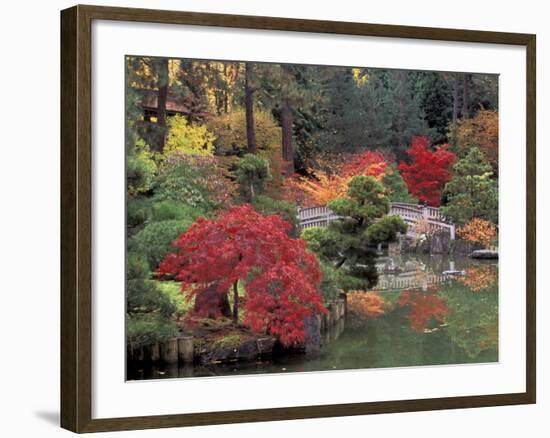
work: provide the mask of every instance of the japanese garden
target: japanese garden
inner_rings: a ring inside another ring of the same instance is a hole
[[[498,361],[498,125],[498,76],[474,73],[423,71],[127,56],[126,62],[126,343],[128,380],[478,363]]]

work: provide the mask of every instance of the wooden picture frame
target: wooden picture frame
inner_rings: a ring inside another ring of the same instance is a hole
[[[509,33],[295,19],[90,6],[78,6],[61,11],[61,426],[75,432],[90,432],[265,421],[417,411],[536,403],[536,191],[535,123],[536,99],[536,36],[529,34]],[[526,50],[526,103],[527,185],[526,288],[526,392],[518,393],[374,402],[186,414],[92,419],[92,297],[91,280],[92,217],[91,206],[92,201],[91,110],[92,104],[91,73],[92,69],[91,28],[93,20],[106,20],[288,31],[461,42],[469,42],[524,46]]]

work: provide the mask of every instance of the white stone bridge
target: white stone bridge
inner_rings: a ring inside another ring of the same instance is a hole
[[[424,221],[429,232],[444,230],[449,232],[451,240],[455,240],[455,225],[447,221],[440,212],[438,208],[413,204],[395,202],[391,204],[389,214],[399,216],[409,225],[407,235],[412,238],[417,238],[415,227],[419,221]],[[330,222],[340,217],[325,206],[312,207],[300,209],[298,214],[301,230],[312,227],[326,227]]]

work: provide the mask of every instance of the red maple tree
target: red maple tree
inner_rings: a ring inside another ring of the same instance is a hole
[[[435,290],[431,289],[426,293],[420,290],[415,290],[405,291],[401,293],[397,304],[402,307],[409,306],[410,311],[407,317],[413,330],[421,332],[427,328],[427,324],[432,318],[442,323],[449,310],[447,306],[442,298],[438,296]]]
[[[456,159],[456,155],[448,150],[448,146],[444,145],[437,147],[433,152],[429,148],[429,140],[425,137],[416,137],[412,139],[411,147],[406,151],[412,160],[410,164],[403,162],[399,163],[399,169],[403,178],[406,183],[410,193],[417,197],[420,201],[437,208],[440,204],[442,190],[445,184],[451,179],[452,175],[450,170]]]
[[[249,204],[234,207],[213,220],[199,219],[173,243],[176,252],[168,255],[159,267],[159,274],[169,274],[182,283],[182,291],[188,292],[189,299],[210,293],[213,288],[221,295],[227,295],[232,288],[233,294],[233,320],[237,323],[239,310],[238,287],[239,281],[244,285],[246,292],[244,324],[250,327],[252,331],[274,335],[285,345],[302,342],[304,338],[304,319],[313,313],[325,312],[318,286],[321,280],[321,273],[317,257],[308,250],[303,240],[290,238],[287,233],[292,226],[277,215],[265,216],[256,212]]]

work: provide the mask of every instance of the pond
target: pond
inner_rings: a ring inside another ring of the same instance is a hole
[[[294,372],[452,364],[496,362],[498,358],[498,265],[496,261],[475,261],[465,257],[400,255],[391,257],[386,254],[379,258],[377,266],[381,274],[375,292],[384,301],[384,312],[376,318],[366,317],[349,302],[347,318],[341,320],[323,335],[321,351],[318,357],[308,358],[303,355],[292,355],[276,356],[272,360],[247,363],[238,362],[205,366],[193,365],[161,365],[134,369],[128,379],[141,379]]]

